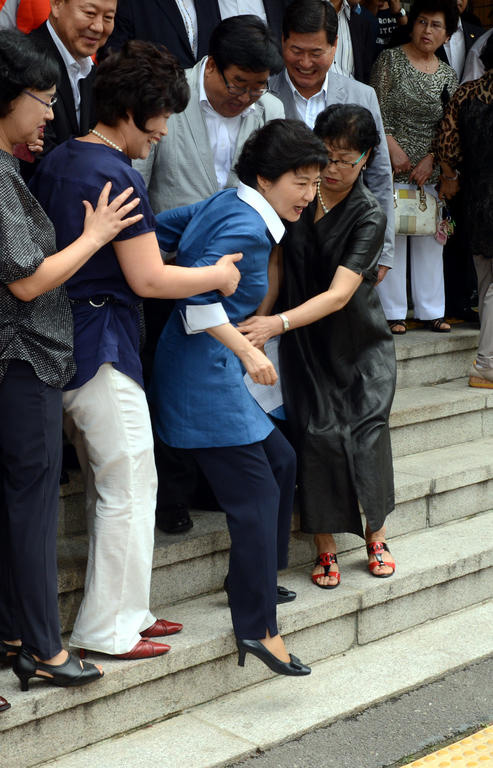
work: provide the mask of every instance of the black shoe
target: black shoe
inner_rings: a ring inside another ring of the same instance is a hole
[[[290,590],[278,584],[277,589],[277,598],[276,603],[278,604],[287,603],[295,600],[297,595],[294,591]],[[228,576],[226,576],[224,580],[223,587],[224,591],[228,594],[228,605],[229,603]]]
[[[0,640],[0,664],[11,665],[18,654],[20,653],[21,647],[6,643]]]
[[[311,673],[311,668],[305,665],[296,657],[290,654],[290,662],[283,662],[275,656],[258,640],[237,639],[238,655],[238,665],[243,667],[245,659],[246,653],[250,652],[265,664],[275,673],[290,676],[303,676]]]
[[[193,522],[185,505],[177,504],[178,505],[163,508],[156,511],[156,526],[165,533],[176,534],[184,533],[190,530],[193,526]]]
[[[70,654],[65,662],[60,665],[51,665],[38,661],[24,649],[16,656],[13,665],[13,670],[21,682],[21,691],[29,691],[29,679],[35,677],[51,684],[62,687],[68,687],[88,684],[103,677],[103,673],[93,664],[85,661],[81,662]],[[47,672],[49,676],[36,674],[39,671]]]

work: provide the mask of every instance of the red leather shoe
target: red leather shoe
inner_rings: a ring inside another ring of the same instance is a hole
[[[10,704],[4,697],[0,696],[0,712],[8,710],[11,706]]]
[[[129,652],[122,654],[115,654],[115,658],[131,660],[150,658],[162,655],[166,653],[170,650],[170,646],[166,644],[156,643],[149,640],[140,640]]]
[[[180,623],[173,622],[162,619],[157,619],[155,623],[139,634],[145,638],[159,637],[166,636],[178,633],[183,629],[183,625]]]
[[[165,654],[170,650],[170,646],[166,644],[156,643],[149,640],[139,640],[133,648],[128,652],[121,654],[110,654],[114,658],[130,660],[151,658]],[[80,658],[82,659],[86,658],[87,650],[81,648],[79,651]]]

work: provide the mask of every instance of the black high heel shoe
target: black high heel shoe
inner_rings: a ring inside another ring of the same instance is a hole
[[[258,640],[236,639],[238,650],[238,665],[244,667],[245,657],[248,652],[254,655],[273,671],[278,674],[290,676],[303,676],[311,673],[311,668],[305,665],[296,657],[290,654],[291,662],[283,662],[274,655]]]
[[[84,685],[103,677],[104,673],[99,671],[95,665],[85,661],[81,663],[76,658],[69,654],[67,659],[64,663],[55,666],[38,661],[23,648],[20,653],[16,656],[13,665],[13,671],[20,680],[21,691],[28,691],[30,678],[36,677],[44,681],[60,687],[66,687]],[[47,672],[49,676],[36,674],[39,671]]]
[[[0,664],[11,665],[16,657],[20,652],[21,646],[12,645],[0,640]]]

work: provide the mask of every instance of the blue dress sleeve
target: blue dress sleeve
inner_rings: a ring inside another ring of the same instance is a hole
[[[164,251],[171,252],[177,250],[181,236],[191,220],[201,207],[202,203],[198,202],[187,206],[182,206],[174,209],[163,211],[156,216],[156,233],[160,248]]]

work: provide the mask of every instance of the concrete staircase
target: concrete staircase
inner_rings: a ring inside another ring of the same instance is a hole
[[[398,387],[391,419],[395,464],[397,507],[388,520],[388,532],[398,567],[393,579],[379,580],[369,577],[362,541],[351,535],[338,536],[343,584],[331,593],[310,586],[307,564],[315,557],[310,539],[293,528],[290,569],[279,581],[298,591],[297,601],[279,608],[279,625],[290,650],[315,667],[308,681],[271,679],[271,672],[249,655],[245,669],[238,668],[229,612],[221,586],[227,567],[229,538],[222,513],[194,513],[194,529],[184,536],[172,537],[157,532],[151,601],[158,615],[185,623],[184,632],[171,638],[172,652],[158,659],[127,663],[92,654],[90,659],[104,663],[105,676],[102,682],[79,689],[59,689],[32,680],[30,694],[21,693],[10,670],[0,670],[0,692],[12,702],[12,709],[0,716],[0,768],[28,768],[65,755],[52,763],[59,768],[145,766],[143,743],[157,736],[166,740],[165,754],[178,756],[162,766],[218,765],[369,705],[373,701],[402,691],[493,652],[493,391],[468,389],[465,377],[477,344],[478,331],[457,325],[449,336],[415,330],[396,340]],[[70,631],[81,595],[86,548],[81,481],[76,476],[61,494],[59,577],[60,609],[64,632]],[[257,706],[259,697],[284,696],[291,701],[314,692],[313,686],[332,685],[333,676],[353,680],[342,699],[315,713],[314,719],[265,729],[253,740],[233,728],[224,713]],[[363,688],[356,672],[370,665],[381,683]],[[117,757],[124,744],[136,750],[128,761]],[[145,729],[115,741],[111,738],[155,723],[154,729]],[[212,749],[210,726],[225,749]],[[457,645],[457,633],[475,637],[473,642]],[[228,731],[217,731],[221,711]],[[188,754],[179,752],[186,731]],[[393,675],[382,669],[382,653]],[[413,647],[421,650],[419,663],[412,655]]]

